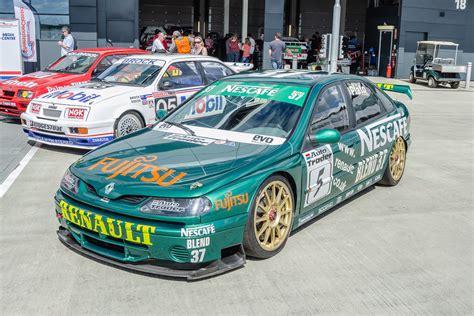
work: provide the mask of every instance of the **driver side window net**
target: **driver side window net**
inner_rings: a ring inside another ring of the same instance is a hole
[[[317,106],[311,122],[311,130],[314,131],[324,128],[335,129],[342,133],[350,127],[349,118],[345,101],[343,92],[339,84],[328,88],[319,96]]]
[[[180,88],[204,85],[202,78],[194,62],[179,62],[173,64],[169,66],[167,70],[164,74],[162,78],[162,82],[167,81],[171,83],[169,89],[173,89]]]

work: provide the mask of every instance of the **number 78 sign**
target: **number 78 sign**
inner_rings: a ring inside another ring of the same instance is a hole
[[[467,0],[455,0],[456,8],[458,10],[465,10],[467,6]]]

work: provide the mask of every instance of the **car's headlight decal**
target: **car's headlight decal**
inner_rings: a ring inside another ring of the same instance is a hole
[[[140,208],[141,212],[149,214],[182,217],[199,216],[207,213],[211,210],[212,206],[211,202],[206,197],[202,197],[198,198],[184,199],[178,198],[153,198]]]
[[[79,189],[79,180],[76,176],[71,173],[69,169],[68,169],[64,175],[61,181],[61,188],[65,189],[67,191],[77,194]]]
[[[18,95],[19,98],[26,99],[31,99],[33,96],[34,92],[29,90],[19,90],[17,95]]]

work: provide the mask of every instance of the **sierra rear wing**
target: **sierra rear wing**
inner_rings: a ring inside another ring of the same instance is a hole
[[[376,83],[376,85],[379,89],[398,93],[402,93],[408,96],[410,98],[408,99],[413,99],[413,97],[411,89],[408,85],[390,84],[382,83]]]

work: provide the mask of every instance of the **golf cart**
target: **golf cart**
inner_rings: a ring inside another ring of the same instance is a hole
[[[458,49],[459,44],[441,41],[419,41],[417,44],[416,56],[410,74],[410,82],[414,83],[418,80],[424,80],[428,82],[428,86],[434,88],[438,86],[438,84],[449,84],[452,89],[457,89],[461,80],[460,73],[466,72],[466,66],[456,66]]]

